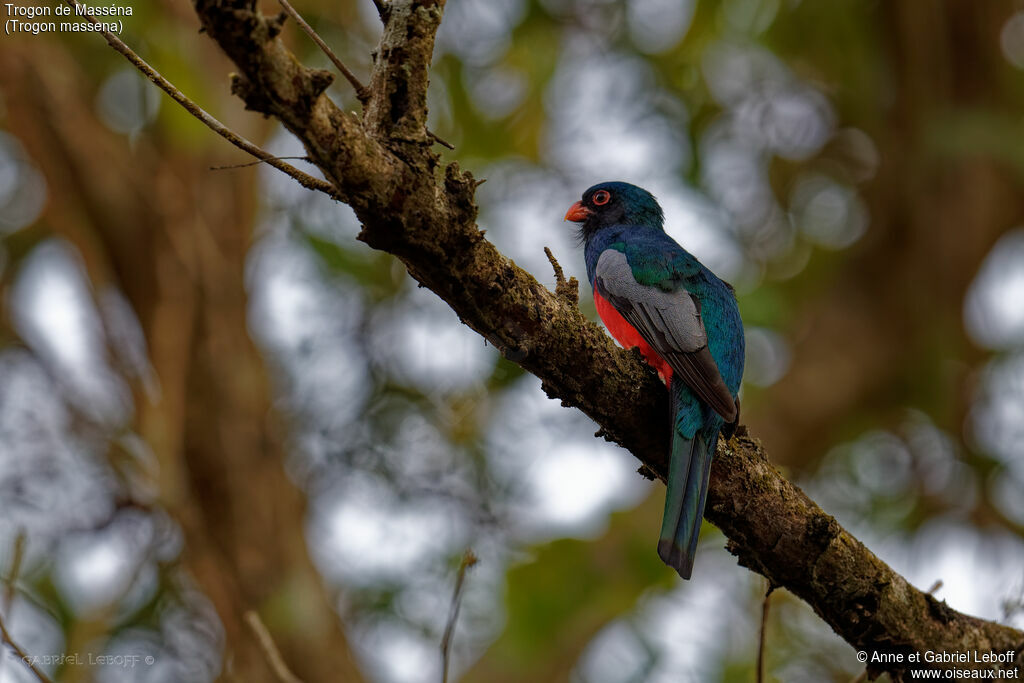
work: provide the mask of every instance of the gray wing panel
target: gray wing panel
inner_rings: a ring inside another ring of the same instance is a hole
[[[707,345],[706,333],[694,300],[684,291],[670,292],[638,283],[634,277],[625,255],[615,249],[607,249],[600,255],[595,272],[595,280],[603,296],[647,339],[644,328],[636,326],[638,322],[648,328],[648,332],[663,337],[667,346],[680,351],[695,351]],[[634,312],[639,318],[635,323],[625,311]]]
[[[729,423],[736,418],[736,402],[725,383],[707,346],[707,337],[697,302],[683,289],[670,292],[638,283],[634,277],[625,254],[610,248],[600,255],[595,271],[595,286],[599,292],[640,334],[694,392]]]

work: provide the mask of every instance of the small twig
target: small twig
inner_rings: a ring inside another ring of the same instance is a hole
[[[451,150],[455,150],[455,146],[452,144],[441,138],[436,134],[428,129],[427,133],[429,137],[439,144]],[[479,181],[482,183],[483,181]]]
[[[1019,588],[1016,596],[1005,599],[1002,604],[1004,621],[1011,621],[1020,613],[1024,612],[1024,584]]]
[[[471,549],[467,549],[464,554],[460,565],[454,590],[448,619],[441,643],[442,667],[442,683],[447,683],[449,666],[450,651],[456,622],[461,603],[464,581],[467,570],[479,561]]]
[[[316,32],[301,16],[287,0],[277,0],[285,11],[318,46],[331,61],[342,75],[347,79],[354,89],[358,100],[364,105],[369,99],[369,91],[349,69],[345,66],[331,49]]]
[[[251,610],[244,613],[244,619],[256,637],[276,678],[283,683],[302,683],[301,679],[291,672],[284,660],[265,625],[255,611]]]
[[[574,307],[578,305],[579,297],[579,284],[575,277],[566,280],[563,270],[551,251],[549,247],[544,247],[544,251],[553,268],[556,280],[556,287],[555,292],[556,296]]]
[[[560,265],[557,261],[549,247],[544,246],[544,251],[553,268],[557,284],[560,284],[565,282],[564,272]]]
[[[261,159],[256,161],[240,164],[236,164],[220,166],[214,166],[208,168],[212,171],[229,170],[244,168],[268,162],[265,160]],[[288,159],[293,160],[300,160],[312,163],[312,160],[307,156],[282,156],[273,158],[280,160]]]
[[[8,615],[12,606],[18,580],[24,556],[24,550],[27,536],[23,529],[18,532],[13,544],[13,550],[11,563],[9,571],[5,579],[5,587],[2,612],[4,615]]]
[[[943,587],[943,580],[939,579],[928,589],[927,594],[934,595],[937,591]]]
[[[113,33],[103,30],[98,30],[112,48],[119,52],[152,82],[159,87],[191,114],[216,133],[244,151],[289,175],[306,188],[323,192],[335,199],[342,200],[341,196],[332,184],[314,177],[280,160],[229,129],[187,97],[154,69]],[[95,25],[100,24],[90,13],[83,14],[89,22]],[[78,0],[63,0],[69,5],[76,8],[82,7]]]
[[[287,0],[277,0],[285,11],[319,47],[352,86],[360,103],[364,105],[369,101],[370,91],[341,61],[328,45]],[[428,137],[439,144],[451,150],[456,149],[453,145],[431,131],[427,130]],[[386,17],[391,8],[380,0],[375,0],[375,4],[382,19],[386,21]]]
[[[757,683],[763,683],[764,679],[764,668],[767,620],[769,609],[769,603],[774,587],[769,582],[769,586],[763,600],[758,647],[757,655],[756,674],[756,679]]]
[[[14,642],[8,631],[4,622],[3,617],[10,614],[10,609],[13,602],[14,587],[20,573],[20,569],[23,558],[25,541],[25,532],[20,530],[14,542],[14,548],[10,572],[5,580],[4,608],[0,617],[0,642],[10,647],[25,666],[29,668],[42,683],[51,683],[49,678],[37,667],[31,657],[25,653],[18,644]]]
[[[24,530],[20,528],[13,543],[12,556],[10,567],[4,581],[5,585],[2,605],[0,605],[0,616],[9,617],[12,613],[12,607],[23,558],[26,535]],[[0,658],[0,673],[4,665],[4,658]]]
[[[32,658],[14,642],[6,628],[2,618],[0,618],[0,640],[14,651],[18,659],[24,663],[35,675],[38,680],[42,683],[52,683],[50,679],[37,667]]]

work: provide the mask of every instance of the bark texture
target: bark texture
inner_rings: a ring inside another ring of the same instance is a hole
[[[584,411],[601,425],[601,434],[635,453],[647,472],[664,479],[667,469],[667,395],[658,381],[634,353],[621,350],[577,309],[573,286],[566,284],[553,293],[495,249],[475,223],[474,178],[454,163],[441,168],[425,128],[427,79],[435,32],[441,21],[444,0],[396,0],[389,4],[364,114],[342,112],[322,93],[331,78],[325,72],[303,67],[277,38],[281,19],[262,17],[252,0],[193,0],[203,27],[240,69],[232,85],[248,108],[279,119],[300,141],[362,222],[361,241],[400,257],[411,275],[446,301],[466,323],[501,350],[503,354],[542,379],[546,393]],[[961,614],[910,585],[772,467],[757,439],[741,436],[720,445],[714,462],[706,515],[730,538],[729,547],[741,563],[802,598],[858,651],[1016,651],[1024,642],[1021,631]],[[886,664],[871,672],[888,670],[901,679],[904,665]]]

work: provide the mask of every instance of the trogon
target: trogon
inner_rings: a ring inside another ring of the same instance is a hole
[[[625,348],[637,347],[665,383],[670,395],[671,423],[671,455],[663,521],[657,549],[661,559],[686,579],[690,579],[704,510],[710,467],[720,430],[731,436],[739,420],[738,392],[744,367],[744,334],[734,290],[664,232],[664,214],[651,192],[625,182],[605,182],[589,188],[567,213],[564,219],[578,223],[585,252],[587,273],[599,315],[613,337]]]

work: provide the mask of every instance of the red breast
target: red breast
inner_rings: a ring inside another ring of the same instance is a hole
[[[614,307],[595,289],[593,295],[598,314],[613,337],[625,348],[637,347],[647,362],[656,370],[668,388],[671,383],[673,370],[663,358],[647,343],[636,329],[622,317]]]

